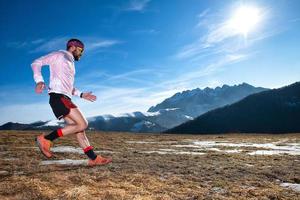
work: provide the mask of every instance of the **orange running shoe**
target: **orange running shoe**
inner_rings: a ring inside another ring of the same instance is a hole
[[[88,164],[88,166],[105,165],[109,163],[113,161],[112,160],[111,158],[105,158],[98,155],[95,160],[93,160],[89,159]]]
[[[42,154],[48,158],[51,158],[52,157],[52,153],[51,153],[50,149],[52,145],[52,142],[44,138],[44,134],[37,136],[36,141],[37,144]]]

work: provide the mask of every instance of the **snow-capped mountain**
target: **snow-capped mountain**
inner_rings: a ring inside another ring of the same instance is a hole
[[[174,108],[179,108],[177,111],[188,116],[196,117],[210,110],[230,104],[242,99],[248,95],[260,92],[267,89],[259,87],[254,87],[244,82],[243,84],[231,86],[225,85],[221,87],[217,87],[214,89],[208,88],[208,87],[202,90],[198,88],[197,89],[184,91],[180,93],[177,93],[171,97],[165,100],[161,103],[157,105],[150,108],[147,112],[155,112],[161,109]]]
[[[251,95],[233,104],[222,107],[203,114],[195,119],[168,130],[168,133],[206,134],[233,133],[300,133],[300,125],[299,121],[300,117],[300,82],[295,83],[278,89],[274,89]]]

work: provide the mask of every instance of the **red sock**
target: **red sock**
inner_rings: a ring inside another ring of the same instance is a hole
[[[58,129],[52,132],[46,136],[45,135],[45,139],[52,141],[53,141],[58,138],[63,136],[62,129]]]
[[[83,149],[83,150],[86,155],[92,160],[95,160],[97,156],[94,152],[93,149],[93,147],[91,146],[89,146]]]

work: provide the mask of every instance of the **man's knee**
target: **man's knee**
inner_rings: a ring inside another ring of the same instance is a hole
[[[84,131],[88,126],[88,122],[85,118],[83,121],[78,124],[77,123],[78,128],[78,132]]]

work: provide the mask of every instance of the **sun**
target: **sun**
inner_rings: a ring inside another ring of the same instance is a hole
[[[229,20],[228,24],[233,31],[237,34],[241,34],[245,37],[247,37],[248,33],[255,30],[255,29],[257,25],[261,20],[261,11],[257,7],[251,6],[247,6],[243,5],[243,6],[238,7],[233,13],[230,19]]]

